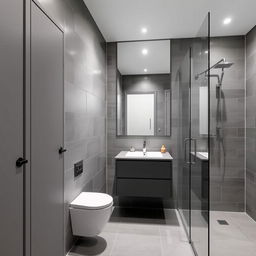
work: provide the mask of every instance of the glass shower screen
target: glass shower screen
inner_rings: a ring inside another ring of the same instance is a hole
[[[209,255],[209,162],[208,158],[209,146],[209,67],[209,56],[210,52],[209,45],[209,26],[210,16],[208,14],[195,38],[189,39],[183,39],[186,41],[179,42],[180,46],[178,52],[182,61],[177,73],[176,80],[179,84],[179,116],[181,116],[179,123],[179,130],[178,139],[179,143],[178,166],[178,209],[190,242],[197,256],[205,256]]]

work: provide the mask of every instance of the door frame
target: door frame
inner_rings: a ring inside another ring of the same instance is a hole
[[[28,160],[28,163],[24,167],[24,188],[23,192],[24,196],[23,219],[23,256],[31,256],[31,6],[33,2],[55,25],[63,34],[63,146],[65,141],[64,138],[65,121],[64,118],[65,109],[64,98],[65,89],[64,82],[64,70],[65,56],[64,52],[65,46],[65,31],[63,27],[49,14],[38,0],[23,0],[24,4],[24,15],[23,38],[23,49],[24,53],[23,66],[24,82],[23,95],[24,103],[23,107],[24,117],[24,121],[23,126],[24,132],[23,137],[24,135],[23,142],[24,158]],[[63,232],[64,247],[63,249],[65,253],[65,243],[64,236],[65,232]],[[63,215],[64,213],[64,203],[63,205]],[[63,179],[63,185],[64,183],[64,177]],[[64,198],[64,192],[63,195]]]

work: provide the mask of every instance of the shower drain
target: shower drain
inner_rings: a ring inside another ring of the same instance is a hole
[[[229,225],[229,223],[225,220],[217,220],[217,222],[221,225]]]

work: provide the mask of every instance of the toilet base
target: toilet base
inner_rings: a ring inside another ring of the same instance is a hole
[[[114,204],[102,209],[91,210],[85,209],[79,209],[70,207],[70,211],[72,227],[72,231],[74,236],[89,237],[93,237],[101,233],[103,229],[109,220],[112,213],[113,205]]]

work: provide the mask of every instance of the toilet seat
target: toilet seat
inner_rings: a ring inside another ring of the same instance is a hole
[[[110,195],[102,193],[90,192],[82,192],[79,196],[72,201],[70,205],[72,208],[81,209],[95,210],[99,209],[103,209],[113,205],[113,199]]]

